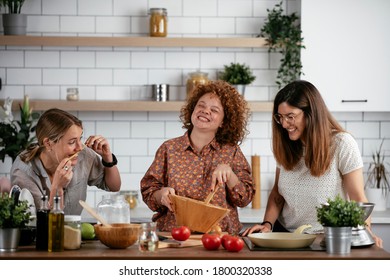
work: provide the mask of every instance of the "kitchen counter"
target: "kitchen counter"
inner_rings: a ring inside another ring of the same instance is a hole
[[[241,223],[246,224],[253,224],[260,223],[263,219],[265,208],[255,209],[250,208],[252,207],[247,207],[243,208],[239,208],[239,216]],[[148,208],[144,206],[139,206],[131,210],[131,216],[132,222],[146,222],[151,221],[151,217],[153,216],[153,212]],[[385,211],[373,211],[371,219],[373,224],[390,224],[390,208]],[[82,216],[85,221],[91,221],[91,216],[87,213],[83,212]]]
[[[82,243],[82,248],[78,250],[67,250],[63,252],[48,252],[36,251],[34,246],[21,246],[14,252],[0,252],[0,259],[17,260],[89,260],[118,260],[120,259],[127,260],[131,259],[136,260],[151,260],[155,259],[168,260],[178,259],[183,260],[261,260],[284,260],[288,259],[305,260],[327,260],[329,259],[370,260],[374,259],[379,260],[390,260],[390,253],[374,245],[369,247],[352,249],[350,254],[344,255],[339,255],[329,254],[324,251],[294,251],[288,250],[268,251],[250,251],[245,244],[243,250],[238,253],[229,252],[221,248],[215,251],[208,251],[201,246],[178,248],[169,248],[159,249],[155,252],[140,252],[136,243],[126,249],[110,249],[97,240],[93,240]],[[318,246],[323,237],[320,234],[312,244]]]

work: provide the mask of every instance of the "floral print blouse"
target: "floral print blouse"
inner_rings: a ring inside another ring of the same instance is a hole
[[[156,191],[164,187],[169,187],[174,188],[177,195],[203,201],[210,192],[211,186],[212,173],[219,164],[228,164],[239,179],[239,183],[230,190],[227,186],[219,188],[210,203],[230,210],[229,214],[220,221],[219,225],[223,231],[237,234],[242,229],[242,225],[239,220],[237,207],[245,207],[252,201],[255,191],[252,181],[251,169],[249,164],[238,145],[221,145],[217,143],[215,139],[210,143],[204,147],[201,153],[197,153],[190,143],[188,131],[183,136],[168,140],[161,145],[157,151],[154,160],[141,181],[141,191],[143,200],[151,210],[157,212],[153,216],[152,220],[157,222],[157,226],[160,231],[170,231],[176,224],[174,213],[169,210],[154,199],[153,194]]]

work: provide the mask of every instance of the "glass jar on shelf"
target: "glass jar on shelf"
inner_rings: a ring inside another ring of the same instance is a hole
[[[209,81],[208,78],[208,73],[199,71],[195,71],[197,72],[190,72],[188,75],[188,77],[186,85],[187,99],[188,99],[195,87],[200,84],[205,84]]]
[[[153,37],[166,37],[167,35],[167,9],[163,8],[150,8],[149,13],[150,21],[149,25],[150,31],[150,36]]]

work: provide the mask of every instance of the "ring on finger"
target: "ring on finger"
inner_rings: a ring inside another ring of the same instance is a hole
[[[64,167],[65,171],[68,171],[69,168],[66,164]]]

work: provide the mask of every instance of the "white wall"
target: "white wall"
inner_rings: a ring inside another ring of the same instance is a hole
[[[155,83],[167,83],[171,85],[171,98],[184,101],[187,73],[198,69],[208,72],[211,79],[216,78],[216,72],[232,61],[249,64],[253,68],[257,79],[247,90],[246,96],[248,100],[270,101],[277,90],[274,81],[278,67],[279,55],[268,54],[267,49],[181,48],[98,48],[76,47],[0,47],[0,77],[3,81],[3,88],[0,92],[0,99],[9,97],[20,100],[27,93],[31,99],[65,99],[67,87],[78,87],[81,100],[128,100],[147,99],[151,97],[146,86]],[[168,32],[170,37],[207,37],[256,36],[260,31],[268,8],[272,8],[280,0],[181,0],[136,0],[27,0],[22,12],[28,14],[28,33],[32,35],[129,36],[147,36],[148,28],[147,10],[151,7],[167,7],[169,19]],[[140,180],[153,159],[157,147],[165,140],[183,134],[177,112],[72,112],[83,121],[85,128],[84,135],[101,134],[108,138],[119,161],[124,190],[138,190]],[[273,184],[275,165],[270,148],[271,128],[271,113],[253,113],[250,124],[250,134],[241,147],[250,162],[250,155],[256,154],[261,156],[261,171],[262,205],[265,206],[268,193]],[[390,113],[355,113],[335,113],[336,118],[356,137],[365,161],[369,161],[371,152],[378,147],[381,138],[390,138]],[[300,11],[300,0],[288,0],[284,7],[289,12]],[[93,205],[100,201],[100,195],[93,189],[88,195],[88,202]],[[0,162],[0,175],[8,174],[12,163],[8,158],[5,163]],[[386,149],[390,151],[390,140],[385,140]]]

